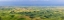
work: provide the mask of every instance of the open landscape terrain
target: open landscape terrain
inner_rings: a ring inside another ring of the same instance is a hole
[[[24,7],[22,6],[0,6],[0,20],[64,20],[64,7],[58,6],[60,7],[54,7],[56,6],[52,7],[53,6],[50,7],[46,6],[48,7],[43,6],[43,7],[31,6]]]

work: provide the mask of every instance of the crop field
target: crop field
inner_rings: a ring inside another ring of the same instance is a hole
[[[4,7],[6,6],[0,6],[0,20],[64,20],[64,7],[33,7],[35,6],[31,7],[33,6],[29,7],[25,7],[19,6],[13,7],[15,6],[10,6]]]

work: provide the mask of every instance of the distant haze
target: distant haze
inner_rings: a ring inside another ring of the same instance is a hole
[[[0,0],[0,6],[64,6],[64,0]]]

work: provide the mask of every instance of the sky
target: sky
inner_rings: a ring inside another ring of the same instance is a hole
[[[0,0],[0,6],[64,6],[64,0]]]

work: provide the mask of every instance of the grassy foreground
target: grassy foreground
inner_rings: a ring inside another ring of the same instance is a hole
[[[64,8],[62,7],[0,7],[0,20],[64,20]]]

